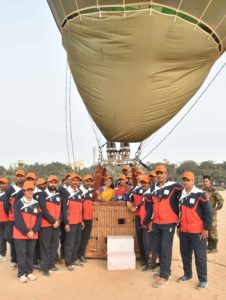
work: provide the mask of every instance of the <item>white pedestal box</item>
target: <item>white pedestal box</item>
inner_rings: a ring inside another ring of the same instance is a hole
[[[134,238],[131,236],[108,236],[107,239],[107,269],[110,270],[128,270],[135,269],[136,267],[136,257],[134,251]]]

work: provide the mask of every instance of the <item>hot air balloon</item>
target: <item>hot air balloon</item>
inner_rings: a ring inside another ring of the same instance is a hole
[[[226,0],[158,0],[154,1],[140,0],[47,0],[58,27],[62,35],[63,45],[67,53],[68,63],[79,92],[91,116],[98,127],[108,141],[117,142],[135,142],[142,141],[170,120],[191,98],[201,86],[215,62],[225,50],[226,44]]]

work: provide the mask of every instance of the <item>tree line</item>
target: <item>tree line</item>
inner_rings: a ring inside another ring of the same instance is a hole
[[[192,161],[184,161],[179,164],[171,163],[165,159],[163,162],[151,163],[147,163],[148,168],[152,169],[153,171],[158,164],[163,164],[167,167],[170,181],[171,180],[181,181],[182,174],[186,171],[190,171],[194,173],[196,177],[196,181],[198,185],[202,185],[202,175],[210,175],[214,183],[214,185],[219,186],[226,187],[226,161],[221,163],[217,163],[213,161],[206,161],[199,163]],[[82,176],[86,174],[95,174],[96,166],[92,166],[81,170],[74,170],[69,166],[65,164],[58,162],[54,162],[47,164],[42,164],[36,163],[32,165],[26,165],[19,167],[26,172],[30,171],[35,172],[38,177],[42,177],[47,178],[51,174],[57,175],[61,179],[63,179],[64,175],[68,173],[73,173],[75,172]],[[11,167],[7,168],[0,166],[0,177],[4,176],[10,178],[8,179],[13,180],[15,174],[16,168]],[[107,173],[115,178],[120,174],[120,166],[106,165]],[[142,166],[140,166],[146,173],[150,172]]]

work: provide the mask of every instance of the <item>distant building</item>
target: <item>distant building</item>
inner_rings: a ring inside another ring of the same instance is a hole
[[[11,165],[12,168],[14,169],[18,168],[22,168],[28,165],[29,163],[27,161],[19,160],[18,161],[12,164]]]
[[[89,165],[87,162],[83,161],[78,161],[74,163],[71,163],[70,165],[73,170],[79,171],[90,166]],[[69,165],[68,163],[67,165]]]

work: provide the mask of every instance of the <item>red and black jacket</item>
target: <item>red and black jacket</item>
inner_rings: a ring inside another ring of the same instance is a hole
[[[40,208],[38,203],[37,201],[33,199],[30,205],[26,200],[25,197],[23,197],[21,198],[15,202],[14,208],[14,212],[15,220],[13,230],[13,238],[18,239],[29,239],[27,235],[28,232],[33,231],[35,236],[31,239],[38,239],[38,232],[40,228],[41,220]]]
[[[7,214],[8,214],[9,220],[10,221],[14,221],[14,205],[16,201],[22,197],[23,197],[23,191],[19,186],[15,185],[11,185],[7,190],[5,193],[4,200],[4,209]]]
[[[147,202],[150,201],[147,196],[146,198],[144,193],[144,197],[143,197],[141,202],[139,214],[140,214],[140,221],[141,225],[145,225],[144,224],[143,222],[147,213]]]
[[[92,220],[93,216],[93,204],[92,206],[93,198],[93,189],[91,188],[87,189],[83,187],[82,201],[83,211],[83,219],[86,220]]]
[[[141,203],[143,196],[143,195],[145,191],[142,187],[138,186],[132,191],[132,192],[129,197],[129,201],[134,203],[134,205],[136,208],[135,216],[140,216],[140,209]]]
[[[52,227],[55,222],[61,220],[61,216],[62,198],[58,190],[55,194],[51,193],[47,187],[46,190],[39,194],[38,195],[38,200],[41,210],[42,219],[41,222],[41,227]]]
[[[155,187],[153,184],[143,195],[140,207],[140,215],[141,225],[145,225],[144,222],[144,220],[147,214],[147,212],[151,203],[151,197],[149,195],[153,193]],[[151,219],[150,221],[152,221]]]
[[[83,219],[83,214],[82,195],[82,191],[79,189],[75,191],[70,187],[67,190],[67,195],[63,200],[63,205],[62,209],[63,213],[63,220],[64,224],[70,224],[68,225],[78,224],[82,223]]]
[[[180,196],[180,217],[178,225],[180,232],[193,233],[201,234],[202,229],[209,230],[212,222],[212,218],[211,207],[209,202],[206,197],[205,193],[199,189],[193,186],[191,193],[187,195],[185,190],[181,191]]]
[[[113,201],[121,201],[126,202],[127,200],[127,196],[130,190],[130,187],[127,185],[123,186],[118,186],[114,188],[114,196]]]
[[[35,188],[33,196],[34,199],[39,202],[40,195],[44,192],[36,187]]]
[[[8,222],[8,215],[5,210],[4,207],[4,200],[5,192],[1,191],[0,192],[0,222]]]
[[[179,183],[167,181],[162,187],[159,187],[157,183],[155,184],[153,189],[154,191],[147,196],[149,201],[149,203],[146,216],[144,220],[144,225],[149,223],[153,216],[153,222],[157,224],[170,224],[178,222],[179,214],[179,195],[182,189],[182,187]]]

